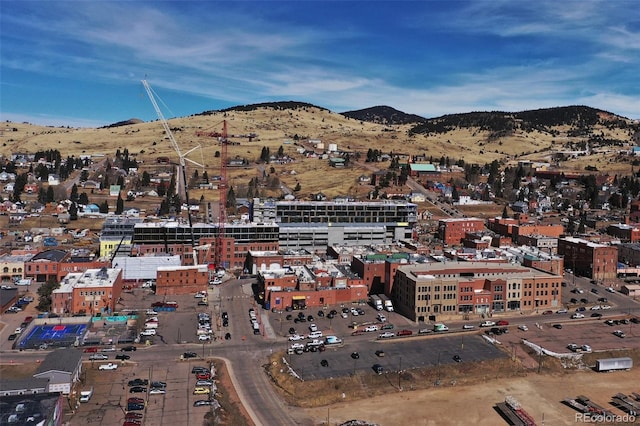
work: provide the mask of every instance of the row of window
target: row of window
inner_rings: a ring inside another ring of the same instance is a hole
[[[13,273],[21,273],[23,272],[22,268],[17,268],[13,267],[11,271]],[[8,273],[10,272],[8,267],[4,267],[3,269],[3,273]]]
[[[102,296],[106,295],[106,291],[104,290],[100,291],[80,291],[80,296]]]

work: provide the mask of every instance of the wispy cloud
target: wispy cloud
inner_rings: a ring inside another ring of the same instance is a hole
[[[52,89],[45,86],[56,79],[80,82],[85,90],[95,90],[95,102],[112,103],[109,91],[99,93],[95,83],[124,88],[147,76],[155,87],[211,101],[211,106],[288,99],[307,101],[338,111],[383,104],[425,116],[484,109],[517,110],[567,104],[603,102],[594,106],[631,116],[639,116],[633,103],[640,95],[636,77],[640,74],[640,31],[633,12],[635,3],[627,0],[574,2],[493,0],[480,2],[228,2],[11,2],[3,4],[1,65],[4,79],[14,87],[3,96],[3,108],[20,115],[29,107],[17,110],[18,85],[38,85],[43,97]],[[72,88],[62,117],[72,117]],[[121,114],[136,107],[123,104]],[[199,111],[180,109],[183,115]],[[40,116],[55,115],[43,109]]]

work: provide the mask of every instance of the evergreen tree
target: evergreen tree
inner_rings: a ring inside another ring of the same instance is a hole
[[[300,181],[299,183],[298,181],[294,189],[295,192],[299,192],[301,189]]]
[[[124,209],[124,202],[122,198],[120,193],[119,193],[117,198],[115,214],[117,215],[121,215],[123,213]]]
[[[69,210],[70,220],[78,220],[78,208],[76,203],[74,202],[70,204]]]
[[[77,184],[74,183],[71,189],[71,193],[69,197],[69,200],[73,202],[77,202],[78,200],[78,189]]]
[[[86,192],[84,192],[80,194],[78,198],[78,203],[83,205],[87,205],[89,204],[89,200],[88,196]]]
[[[507,207],[505,204],[502,214],[502,218],[506,218],[505,219],[509,217],[507,209]]]
[[[55,201],[55,196],[53,186],[49,185],[47,189],[46,197],[46,201],[47,203]]]

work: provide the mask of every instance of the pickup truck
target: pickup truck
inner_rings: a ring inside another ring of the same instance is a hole
[[[496,325],[496,323],[494,321],[486,320],[480,324],[480,327],[492,327]]]
[[[118,365],[113,363],[107,363],[109,364],[104,364],[100,365],[98,369],[101,370],[116,370],[118,367]]]

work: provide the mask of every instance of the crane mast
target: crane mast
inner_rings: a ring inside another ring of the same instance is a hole
[[[220,173],[221,179],[219,185],[219,208],[218,233],[216,241],[216,249],[215,253],[216,257],[215,261],[218,268],[223,266],[223,251],[224,233],[226,221],[227,188],[227,168],[228,142],[227,121],[223,120],[223,129],[221,139],[221,160]]]

